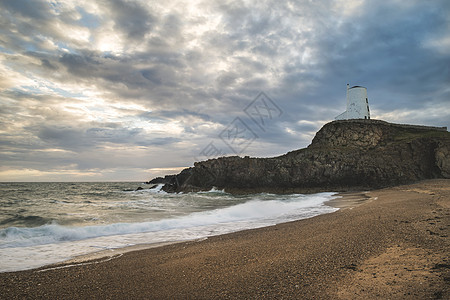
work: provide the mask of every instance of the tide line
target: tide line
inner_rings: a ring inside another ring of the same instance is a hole
[[[36,271],[36,273],[45,272],[53,270],[63,269],[66,268],[82,266],[93,264],[95,264],[107,262],[120,257],[124,254],[122,253],[120,253],[120,254],[112,256],[109,257],[103,260],[98,261],[94,261],[81,263],[66,265],[56,267],[48,268],[41,270]]]

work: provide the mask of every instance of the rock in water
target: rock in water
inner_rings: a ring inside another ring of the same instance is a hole
[[[171,192],[209,190],[214,187],[233,193],[273,192],[279,193],[362,190],[405,184],[424,179],[439,178],[450,178],[450,133],[444,128],[394,124],[378,120],[342,120],[328,123],[317,132],[311,144],[306,148],[293,151],[279,157],[267,158],[242,158],[237,156],[223,157],[195,163],[194,167],[185,169],[177,175],[167,176],[163,190]]]

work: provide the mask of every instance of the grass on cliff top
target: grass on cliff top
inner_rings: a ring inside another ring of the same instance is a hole
[[[397,132],[391,137],[393,141],[398,142],[408,142],[414,140],[418,138],[437,138],[450,139],[450,132],[445,131],[429,130],[400,130]]]
[[[421,129],[400,129],[391,134],[390,136],[384,137],[380,144],[379,143],[376,147],[381,145],[385,146],[390,143],[394,144],[405,143],[412,141],[419,138],[434,138],[446,140],[450,141],[450,132],[446,131],[431,130]],[[361,149],[361,147],[354,145],[330,146],[325,145],[321,144],[320,146],[314,146],[310,145],[305,148],[294,150],[282,155],[276,157],[272,157],[272,159],[276,159],[284,157],[294,157],[298,155],[308,155],[312,151],[318,151],[322,153],[338,151],[338,152],[347,154],[355,151],[355,149]]]

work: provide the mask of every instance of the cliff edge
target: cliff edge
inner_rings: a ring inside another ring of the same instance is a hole
[[[165,182],[163,190],[170,192],[209,190],[213,187],[235,193],[271,192],[276,193],[302,193],[328,191],[366,190],[410,183],[420,180],[435,178],[450,178],[450,133],[444,128],[395,124],[377,120],[341,120],[325,124],[316,134],[311,144],[306,148],[293,151],[281,156],[270,158],[257,158],[230,156],[195,163],[193,167],[185,169],[180,174],[167,176],[165,180],[159,182]]]

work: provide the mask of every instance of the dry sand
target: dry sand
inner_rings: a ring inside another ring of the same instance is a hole
[[[51,269],[47,267],[36,270],[0,274],[0,299],[42,298],[53,299],[223,299],[231,298],[252,299],[450,299],[449,286],[449,250],[450,180],[429,180],[415,184],[362,193],[345,195],[340,201],[333,201],[329,204],[344,208],[337,212],[304,220],[214,237],[201,241],[175,244],[151,249],[130,252],[89,263],[72,263],[70,267]]]

